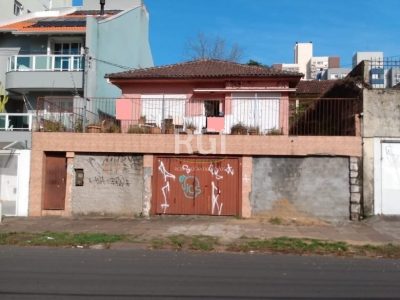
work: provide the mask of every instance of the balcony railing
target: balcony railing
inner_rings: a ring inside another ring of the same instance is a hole
[[[31,113],[0,113],[0,131],[31,131],[32,129],[33,114]]]
[[[213,134],[269,135],[344,136],[359,136],[359,124],[360,102],[358,98],[341,98],[295,99],[281,100],[277,98],[235,98],[220,104],[220,111],[212,116],[206,114],[204,100],[168,98],[163,99],[131,98],[122,99],[54,97],[55,98],[39,98],[37,104],[37,130],[44,131],[88,132],[99,132],[146,133],[176,133]]]
[[[17,55],[9,57],[8,62],[8,71],[83,71],[83,66],[84,61],[82,55]]]

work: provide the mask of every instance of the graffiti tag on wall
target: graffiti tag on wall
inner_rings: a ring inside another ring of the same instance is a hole
[[[210,201],[209,213],[213,215],[222,215],[224,206],[223,199],[221,195],[223,192],[221,186],[225,186],[219,183],[235,175],[235,170],[229,163],[225,165],[217,164],[214,163],[197,165],[195,164],[185,164],[175,167],[172,171],[166,169],[163,161],[158,160],[159,165],[158,169],[162,177],[161,189],[162,195],[162,200],[160,205],[162,213],[167,213],[168,208],[175,213],[179,213],[183,207],[184,211],[188,209],[195,211],[197,209],[186,206],[180,207],[184,203],[179,204],[180,199],[187,199],[194,200],[197,198],[201,201]],[[178,205],[171,208],[170,202],[173,196],[174,205],[178,198]],[[184,198],[176,193],[178,192],[172,189],[177,187],[179,187],[180,193],[183,193]],[[179,186],[170,184],[178,178]],[[206,182],[201,182],[200,179],[206,178]],[[198,174],[204,174],[201,176],[195,176]],[[210,175],[204,176],[207,172]],[[203,205],[199,207],[208,207]]]
[[[129,186],[132,184],[126,176],[126,174],[133,170],[139,170],[141,165],[137,157],[131,156],[108,156],[103,158],[91,157],[87,158],[87,162],[94,172],[96,176],[88,176],[88,181],[90,184],[101,185],[110,185],[120,187],[124,187]],[[93,173],[89,171],[89,174]]]
[[[200,183],[198,178],[194,176],[189,176],[181,175],[179,178],[179,182],[181,183],[182,189],[184,193],[184,196],[189,199],[194,199],[200,195],[202,191],[201,192],[201,188]]]
[[[162,161],[160,161],[159,168],[158,168],[164,178],[164,186],[162,186],[161,190],[164,198],[164,202],[161,205],[162,210],[163,208],[163,213],[166,213],[166,211],[169,206],[168,199],[168,195],[170,191],[170,187],[169,178],[175,180],[175,175],[172,174],[167,171]]]

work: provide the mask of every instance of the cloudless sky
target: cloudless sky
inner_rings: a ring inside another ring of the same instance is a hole
[[[218,36],[225,39],[229,44],[238,43],[244,50],[243,62],[253,59],[268,65],[275,63],[293,63],[293,48],[296,41],[303,42],[312,41],[314,46],[314,56],[340,56],[342,66],[350,68],[352,55],[357,51],[383,51],[386,56],[400,56],[400,0],[144,0],[150,15],[150,42],[155,66],[180,62],[187,59],[185,55],[185,45],[188,40],[194,38],[200,32],[212,37]]]

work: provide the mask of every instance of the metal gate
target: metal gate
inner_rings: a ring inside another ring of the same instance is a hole
[[[65,207],[66,181],[66,160],[65,153],[46,153],[45,170],[45,179],[44,196],[43,209],[48,210],[63,210]]]
[[[381,203],[377,203],[377,211],[382,214],[389,215],[400,215],[400,143],[382,143],[381,172],[381,182],[382,196]]]
[[[9,154],[0,154],[0,201],[2,201],[2,213],[7,216],[15,216],[17,212],[16,209],[17,205],[18,191],[18,156],[10,152]]]
[[[198,215],[238,215],[240,204],[240,193],[241,187],[240,183],[241,173],[239,158],[227,158],[215,157],[211,158],[193,157],[155,157],[154,166],[153,193],[153,200],[152,211],[156,214],[175,214]]]

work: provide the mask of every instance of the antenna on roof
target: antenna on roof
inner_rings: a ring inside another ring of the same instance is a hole
[[[105,0],[100,0],[100,15],[104,15],[104,12]]]

